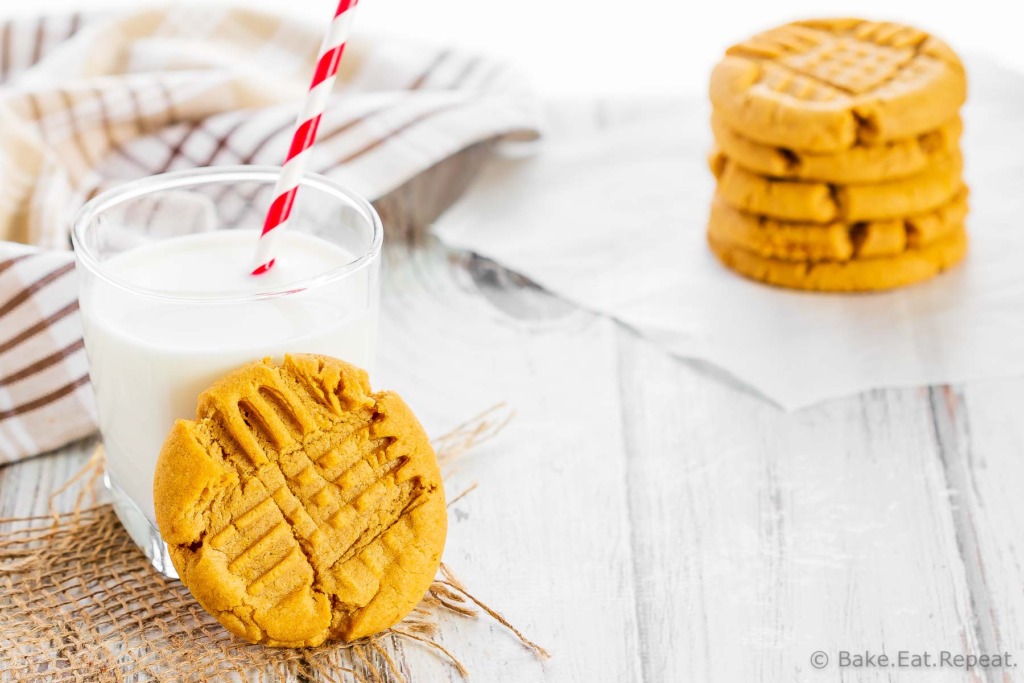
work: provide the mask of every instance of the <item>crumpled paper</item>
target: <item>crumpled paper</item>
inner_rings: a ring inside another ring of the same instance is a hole
[[[857,295],[817,294],[783,290],[748,281],[719,266],[705,244],[705,224],[714,185],[705,160],[711,145],[708,105],[699,100],[563,105],[551,105],[550,133],[539,155],[526,159],[502,159],[489,166],[472,188],[435,226],[436,234],[449,245],[486,256],[572,302],[620,320],[675,354],[712,363],[785,409],[796,409],[830,398],[876,388],[954,383],[1024,374],[1024,76],[981,59],[968,60],[971,95],[965,110],[965,174],[970,187],[970,252],[964,264],[931,281],[894,292]]]

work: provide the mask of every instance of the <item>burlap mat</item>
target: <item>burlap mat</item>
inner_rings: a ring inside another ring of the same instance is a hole
[[[440,613],[446,612],[466,619],[483,613],[499,622],[537,656],[546,657],[546,651],[528,640],[494,610],[471,596],[445,565],[421,604],[407,619],[385,633],[346,645],[332,644],[306,649],[278,649],[247,644],[225,630],[197,604],[186,587],[157,573],[123,530],[110,505],[89,505],[103,461],[97,457],[67,485],[81,488],[74,511],[42,517],[0,520],[0,681],[144,681],[273,680],[289,676],[297,680],[378,682],[415,680],[415,673],[403,674],[389,653],[399,639],[430,648],[464,677],[467,673],[455,655],[434,641]],[[445,470],[449,474],[454,461],[474,445],[494,435],[504,425],[488,413],[434,442]]]

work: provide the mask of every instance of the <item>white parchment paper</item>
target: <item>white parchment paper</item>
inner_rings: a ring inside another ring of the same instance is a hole
[[[551,105],[551,133],[535,158],[496,161],[434,228],[445,243],[487,256],[573,302],[623,321],[675,354],[711,362],[785,408],[794,409],[833,397],[880,387],[937,384],[1024,374],[1024,76],[977,58],[968,62],[972,95],[965,110],[965,173],[971,189],[969,224],[971,247],[966,263],[930,282],[888,293],[859,295],[810,294],[783,290],[747,281],[720,266],[705,245],[704,228],[714,184],[705,161],[711,143],[707,106],[701,101]]]

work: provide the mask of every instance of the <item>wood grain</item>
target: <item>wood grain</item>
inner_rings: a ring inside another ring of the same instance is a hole
[[[906,670],[813,670],[808,661],[813,651],[885,651],[1017,652],[1024,658],[1024,583],[1022,579],[1024,380],[945,387],[869,392],[786,414],[700,365],[679,361],[609,320],[575,309],[487,260],[448,252],[424,235],[424,227],[472,176],[471,162],[488,151],[482,147],[377,204],[390,224],[382,297],[381,341],[374,385],[398,390],[416,410],[430,433],[439,434],[499,401],[517,412],[506,430],[463,460],[447,485],[450,497],[476,482],[480,487],[453,505],[445,559],[471,589],[554,654],[548,662],[534,659],[513,637],[489,621],[442,620],[441,643],[459,656],[478,681],[626,682],[849,681],[1016,681],[1016,670]],[[47,496],[87,458],[92,443],[86,442],[0,470],[0,515],[45,513]],[[402,671],[419,681],[459,680],[453,669],[422,648],[394,642],[390,648]]]
[[[460,468],[448,491],[476,482],[480,488],[452,507],[452,522],[445,560],[478,595],[502,610],[513,623],[556,654],[549,662],[538,662],[516,642],[488,621],[448,623],[442,633],[443,644],[465,658],[477,680],[633,680],[639,669],[628,525],[619,399],[616,380],[615,327],[610,321],[577,311],[557,320],[520,320],[509,316],[453,276],[443,252],[437,247],[417,252],[400,265],[389,264],[381,331],[382,345],[376,383],[397,389],[421,417],[430,433],[442,433],[468,416],[504,400],[517,414],[498,440],[473,452]],[[415,668],[431,681],[429,662],[418,660]]]
[[[958,389],[944,387],[931,389],[930,394],[936,439],[949,486],[949,502],[975,617],[974,636],[983,651],[992,653],[1011,652],[1020,660],[1024,641],[1024,586],[1021,576],[1024,565],[1024,496],[1021,491],[1024,478],[1024,406],[1019,398],[1024,390],[1024,380],[1016,379],[972,384]],[[1004,683],[1019,680],[1019,671],[1003,670],[979,679]]]
[[[639,585],[642,642],[646,645],[644,680],[761,681],[815,680],[808,657],[819,649],[835,659],[839,650],[881,652],[977,649],[972,598],[961,557],[945,469],[935,440],[929,395],[919,390],[875,391],[788,415],[670,359],[629,334],[622,351],[624,395],[631,395],[627,417],[636,566]],[[884,680],[884,672],[847,670],[843,680]],[[928,681],[964,681],[964,671],[930,672]]]

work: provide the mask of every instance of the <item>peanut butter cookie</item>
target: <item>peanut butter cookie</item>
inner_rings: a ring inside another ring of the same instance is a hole
[[[725,58],[714,68],[709,86],[712,103],[729,127],[762,144],[815,153],[837,153],[861,144],[874,144],[914,137],[936,129],[953,119],[966,98],[966,77],[960,60],[946,44],[924,32],[899,24],[851,19],[828,19],[795,22],[757,35],[728,49]]]
[[[268,360],[252,363],[222,378],[200,396],[196,420],[179,420],[166,440],[158,460],[154,488],[157,523],[181,578],[202,606],[232,632],[250,641],[275,646],[314,646],[328,639],[349,641],[380,632],[407,616],[428,590],[440,562],[448,523],[443,488],[436,457],[421,425],[398,395],[387,392],[372,393],[365,371],[325,356],[295,355],[278,365]]]
[[[739,165],[756,173],[776,178],[819,181],[841,184],[855,184],[874,183],[908,177],[917,174],[955,154],[962,132],[962,123],[958,116],[938,129],[910,138],[874,145],[857,144],[849,149],[832,154],[817,154],[760,144],[742,135],[727,125],[722,116],[716,113],[712,117],[712,126],[717,146]]]
[[[718,198],[713,202],[708,227],[709,235],[722,242],[766,258],[788,261],[847,261],[853,259],[898,255],[910,248],[918,248],[942,238],[963,224],[967,213],[967,193],[966,188],[950,202],[936,210],[904,218],[850,223],[836,222],[824,224],[788,222],[741,212]]]
[[[903,217],[933,210],[949,202],[963,188],[961,156],[957,153],[942,162],[937,163],[918,175],[882,183],[841,185],[817,182],[772,179],[750,172],[723,155],[712,155],[711,166],[718,180],[718,197],[744,212],[790,221],[819,223],[872,221]]]
[[[840,261],[798,262],[767,258],[735,246],[711,234],[707,237],[711,249],[722,263],[731,269],[751,279],[777,286],[795,289],[838,292],[864,292],[885,290],[924,281],[946,270],[962,260],[967,250],[967,234],[962,226],[957,226],[950,234],[930,244],[907,250],[896,256]]]

